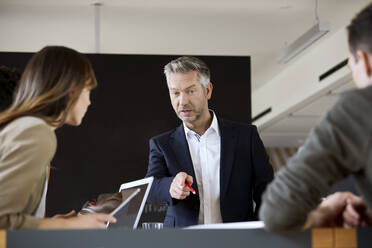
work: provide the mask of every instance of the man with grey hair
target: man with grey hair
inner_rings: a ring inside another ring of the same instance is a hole
[[[150,202],[167,203],[168,208],[164,223],[164,227],[181,227],[199,224],[248,221],[257,220],[257,215],[261,200],[261,195],[273,177],[273,171],[261,140],[255,126],[228,121],[216,116],[214,112],[208,108],[208,101],[212,95],[213,86],[210,80],[210,71],[207,65],[198,58],[190,57],[180,57],[167,64],[164,69],[168,85],[171,102],[174,110],[183,123],[177,128],[150,139],[150,152],[147,176],[154,176],[154,182],[149,197]]]

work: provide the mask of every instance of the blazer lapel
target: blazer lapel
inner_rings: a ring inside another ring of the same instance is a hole
[[[225,122],[221,119],[218,119],[221,136],[221,143],[220,166],[220,197],[222,200],[227,192],[228,186],[234,161],[234,157],[236,149],[236,145],[237,137],[236,130],[232,126]]]
[[[170,143],[170,145],[175,155],[177,161],[180,168],[180,172],[182,171],[193,177],[193,182],[194,182],[192,186],[198,194],[198,189],[195,174],[189,149],[184,130],[183,124],[181,124],[171,136]]]

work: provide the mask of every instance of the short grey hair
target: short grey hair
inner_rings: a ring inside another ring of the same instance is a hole
[[[164,68],[164,73],[166,77],[167,83],[169,83],[169,78],[171,73],[187,73],[192,71],[196,71],[198,76],[199,82],[201,83],[204,88],[206,88],[210,81],[210,71],[207,65],[201,60],[195,57],[193,57],[183,56],[169,62]]]

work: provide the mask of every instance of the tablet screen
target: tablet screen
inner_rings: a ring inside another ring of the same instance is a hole
[[[112,223],[108,226],[109,228],[124,227],[131,228],[135,228],[135,223],[139,213],[142,203],[144,199],[148,184],[145,184],[123,189],[119,192],[122,194],[122,203],[140,188],[140,190],[126,205],[119,209],[113,210],[113,215],[117,219],[117,223]]]

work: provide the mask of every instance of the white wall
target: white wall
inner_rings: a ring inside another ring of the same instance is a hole
[[[280,31],[280,24],[265,18],[258,19],[261,9],[255,10],[231,12],[215,11],[210,13],[206,11],[166,9],[145,7],[141,8],[103,5],[101,9],[101,53],[151,54],[180,54],[252,56],[252,71],[261,72],[252,75],[253,88],[270,77],[268,71],[276,64],[273,60],[269,64],[267,58],[274,56],[276,52],[272,45],[274,40],[266,38],[273,34],[270,30],[260,28],[260,25],[272,27]],[[84,53],[95,53],[94,32],[94,7],[89,5],[65,5],[61,2],[60,6],[55,5],[35,4],[5,4],[0,1],[0,28],[3,32],[0,36],[0,51],[36,52],[46,45],[65,45]],[[282,42],[275,42],[275,48]],[[253,32],[248,30],[258,30]]]
[[[170,11],[127,9],[120,7],[115,8],[102,6],[101,11],[101,53],[131,53],[154,54],[190,54],[217,55],[250,55],[248,43],[251,34],[242,31],[242,23],[248,23],[249,17],[236,16],[222,19],[220,15],[207,15],[203,13],[179,13]],[[94,6],[24,6],[0,5],[0,28],[2,32],[0,39],[0,51],[36,51],[48,44],[59,44],[69,46],[86,53],[94,52]]]
[[[44,46],[57,44],[72,47],[83,52],[94,52],[94,43],[93,8],[87,8],[65,7],[61,8],[46,6],[0,6],[0,29],[4,31],[0,36],[0,51],[9,51],[32,52],[40,50]]]

